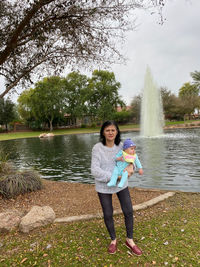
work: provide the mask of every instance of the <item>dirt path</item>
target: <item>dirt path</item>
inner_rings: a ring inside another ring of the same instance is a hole
[[[3,199],[0,195],[0,212],[10,209],[15,209],[24,211],[28,211],[31,207],[35,205],[44,206],[48,205],[48,206],[52,207],[56,214],[56,217],[60,217],[78,215],[91,214],[96,213],[101,210],[101,209],[97,195],[94,185],[75,183],[58,182],[54,181],[43,180],[43,189],[39,191],[35,192],[28,193],[24,195],[21,195],[14,199]],[[136,188],[130,188],[130,192],[133,204],[134,205],[142,203],[155,197],[161,194],[167,192],[163,190],[148,190]],[[120,207],[119,202],[115,194],[113,200],[114,209],[119,209]]]

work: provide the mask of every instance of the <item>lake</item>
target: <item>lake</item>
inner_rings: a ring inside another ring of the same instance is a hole
[[[140,176],[137,172],[129,179],[129,187],[153,188],[171,190],[177,190],[189,192],[200,192],[200,159],[199,155],[200,149],[200,129],[176,129],[165,131],[165,134],[157,138],[142,138],[138,132],[122,132],[122,140],[131,137],[137,146],[136,151],[144,168],[144,175]],[[32,168],[38,171],[43,178],[58,181],[77,182],[93,184],[94,180],[90,173],[91,152],[93,145],[99,140],[99,134],[90,133],[92,134],[85,134],[58,136],[51,138],[37,138],[19,139],[0,142],[0,149],[9,154],[9,159],[13,161],[18,168]]]

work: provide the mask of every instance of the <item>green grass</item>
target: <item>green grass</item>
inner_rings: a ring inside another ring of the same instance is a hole
[[[107,252],[107,247],[109,243],[108,235],[102,219],[96,220],[64,224],[56,224],[34,231],[29,234],[23,234],[16,232],[2,235],[0,241],[0,267],[13,266],[108,266],[106,267],[120,266],[200,266],[200,194],[178,193],[173,197],[165,201],[164,204],[159,204],[153,207],[135,214],[135,224],[134,239],[144,252],[141,257],[132,256],[124,245],[125,233],[123,218],[122,216],[116,216],[115,219],[116,230],[118,238],[118,250],[116,254],[110,256]]]
[[[16,132],[4,133],[0,134],[0,141],[13,139],[28,138],[37,137],[42,133],[48,133],[49,131],[30,131],[28,132]],[[60,135],[75,134],[98,132],[99,130],[99,128],[78,128],[76,129],[54,130],[52,133],[56,135]]]
[[[185,121],[166,121],[165,123],[166,127],[168,125],[175,125],[186,124],[194,122],[196,120],[187,120]]]

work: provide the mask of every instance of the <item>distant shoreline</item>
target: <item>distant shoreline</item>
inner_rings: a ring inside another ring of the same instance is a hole
[[[166,130],[181,129],[185,129],[200,128],[200,121],[193,123],[180,124],[172,125],[164,126],[163,129]],[[133,131],[137,132],[140,131],[140,128],[129,128],[125,129],[120,129],[121,132],[129,131]]]

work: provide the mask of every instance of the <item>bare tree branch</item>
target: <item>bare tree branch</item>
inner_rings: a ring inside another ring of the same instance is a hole
[[[135,9],[153,6],[162,8],[165,0],[95,0],[33,0],[13,0],[11,1],[1,0],[0,7],[0,75],[4,76],[6,81],[6,89],[0,96],[2,98],[15,87],[27,86],[30,83],[32,74],[40,77],[48,72],[52,75],[57,74],[62,72],[66,66],[79,67],[105,66],[115,62],[123,62],[124,58],[119,51],[118,44],[124,40],[124,33],[129,30],[134,28],[135,22],[135,17],[131,21],[129,17],[129,12]]]

